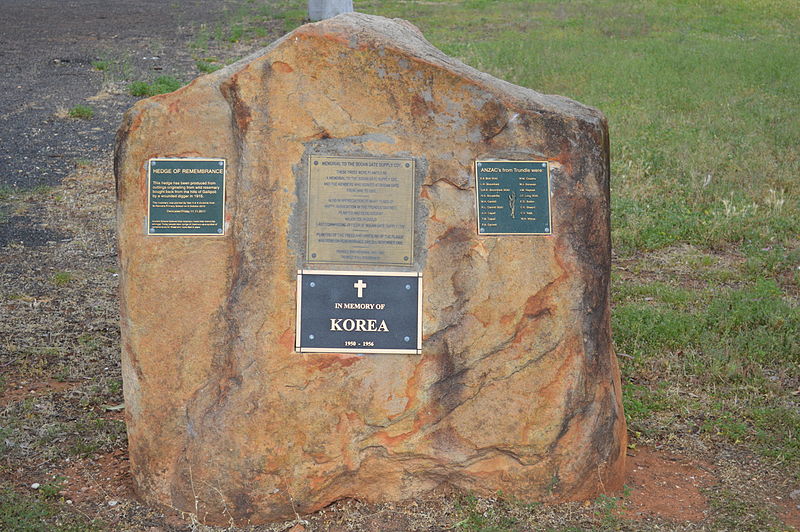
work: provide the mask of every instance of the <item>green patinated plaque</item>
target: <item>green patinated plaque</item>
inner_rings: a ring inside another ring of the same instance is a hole
[[[310,263],[409,265],[413,264],[414,226],[414,159],[408,158],[313,156],[309,156],[308,212],[306,261]]]
[[[224,159],[184,158],[160,158],[148,160],[148,213],[147,234],[167,236],[186,235],[207,235],[224,236],[225,163]]]
[[[478,234],[483,235],[551,235],[552,231],[550,203],[549,166],[548,161],[522,161],[486,160],[476,162],[476,189]]]

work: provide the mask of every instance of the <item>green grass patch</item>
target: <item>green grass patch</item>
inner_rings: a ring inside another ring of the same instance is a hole
[[[91,65],[95,70],[100,71],[107,71],[111,65],[111,62],[107,60],[95,60],[91,62]]]
[[[219,70],[222,66],[214,63],[202,60],[198,60],[196,63],[197,70],[204,73],[211,73]]]
[[[696,317],[689,313],[664,306],[655,305],[649,302],[631,303],[617,307],[614,312],[614,328],[615,338],[620,349],[629,354],[636,356],[651,355],[667,350],[673,351],[690,346],[697,345],[701,340],[704,330],[703,323],[698,321]]]
[[[14,405],[10,412],[6,412],[3,417],[3,427],[8,431],[4,440],[0,440],[0,450],[12,457],[24,452],[28,457],[35,456],[45,459],[63,459],[77,456],[87,457],[97,453],[108,452],[119,447],[125,436],[125,422],[100,417],[94,412],[104,410],[100,407],[109,399],[116,401],[120,399],[106,394],[81,399],[80,406],[84,411],[74,419],[66,421],[42,411],[41,404],[46,399],[38,398],[28,398]],[[48,403],[57,399],[47,398]]]
[[[43,498],[50,499],[54,499],[58,498],[59,493],[63,488],[63,482],[67,479],[61,475],[55,477],[52,481],[42,484],[39,488],[39,492]]]
[[[14,196],[17,189],[7,185],[0,184],[0,201],[5,201],[10,199]]]
[[[296,8],[292,9],[288,9],[281,13],[280,17],[283,21],[283,31],[287,33],[295,29],[303,24],[307,17],[308,13],[306,8]]]
[[[712,517],[710,530],[734,530],[744,532],[784,531],[788,528],[775,516],[768,505],[764,504],[764,501],[748,497],[743,497],[741,493],[734,493],[731,489],[712,489],[706,490]]]
[[[632,356],[648,358],[667,352],[696,349],[711,354],[725,354],[768,365],[800,364],[800,335],[796,334],[800,327],[800,309],[788,300],[776,281],[769,279],[760,279],[748,286],[733,288],[710,285],[703,291],[692,292],[663,283],[616,283],[614,289],[617,302],[613,315],[615,339],[620,350]]]
[[[164,75],[156,78],[153,82],[149,83],[142,81],[136,81],[131,83],[129,87],[129,91],[131,95],[139,97],[148,97],[175,91],[182,87],[183,83],[179,80],[171,76]]]
[[[31,187],[20,187],[4,185],[0,185],[0,220],[6,221],[6,216],[19,215],[24,215],[36,204],[42,201],[53,199],[60,201],[61,196],[56,187],[45,185],[39,185]]]
[[[796,275],[800,270],[800,242],[795,241],[788,245],[779,245],[763,247],[753,246],[746,246],[743,251],[746,255],[745,272],[752,279],[757,279],[765,276],[776,277],[781,277],[792,280],[796,280]],[[800,289],[799,284],[794,285]]]
[[[800,458],[800,413],[795,409],[782,406],[771,405],[751,408],[749,421],[756,432],[755,436],[765,455],[775,458],[781,462],[792,463]]]
[[[49,194],[53,191],[55,187],[46,185],[38,185],[29,189],[25,189],[26,193],[27,193],[28,197],[32,198],[39,197]]]
[[[102,529],[102,523],[95,521],[88,521],[84,516],[67,511],[64,504],[51,500],[55,497],[41,494],[37,495],[22,495],[7,487],[0,486],[0,529],[10,532],[38,532],[46,530],[56,532],[82,532]]]
[[[210,35],[209,29],[206,24],[201,24],[194,37],[188,46],[193,49],[203,51],[207,49],[209,45]]]
[[[103,419],[90,414],[83,418],[64,425],[59,432],[71,433],[75,431],[82,436],[73,438],[68,448],[68,454],[86,457],[98,452],[105,451],[115,447],[117,443],[125,437],[125,426],[123,421]]]
[[[633,383],[630,383],[623,387],[623,399],[626,418],[631,430],[637,431],[641,432],[646,429],[636,425],[637,421],[648,418],[654,412],[665,408],[665,402],[661,395],[658,391],[653,391],[649,387]]]
[[[94,335],[85,333],[77,337],[78,344],[83,352],[89,353],[97,351],[101,345],[101,339]]]
[[[134,74],[134,61],[130,52],[122,52],[116,49],[111,56],[91,61],[91,65],[94,70],[101,72],[104,85],[113,84],[117,82],[130,80]]]
[[[69,283],[74,280],[74,276],[72,273],[64,271],[65,272],[57,272],[52,276],[51,281],[54,285],[59,286],[63,286]]]
[[[87,120],[93,118],[95,113],[94,109],[91,106],[80,104],[69,109],[68,114],[69,118],[83,119]]]
[[[457,501],[456,508],[460,518],[453,527],[456,530],[471,532],[500,532],[512,530],[519,524],[519,520],[508,513],[510,503],[500,498],[488,505],[486,501],[471,494],[465,494]]]
[[[471,9],[480,10],[484,10],[496,3],[496,0],[465,0],[464,4],[467,8]]]
[[[283,19],[286,11],[298,11],[297,7],[301,4],[295,0],[284,0],[277,3],[249,2],[232,6],[226,6],[224,12],[222,20],[214,25],[203,24],[199,26],[194,37],[190,43],[190,47],[201,52],[218,45],[228,46],[235,43],[268,37],[268,27],[273,27],[272,21]]]
[[[704,290],[690,291],[665,283],[616,282],[614,290],[616,304],[611,315],[617,352],[625,354],[622,365],[624,378],[623,397],[627,419],[634,434],[657,435],[668,427],[672,430],[680,423],[690,430],[702,432],[706,437],[744,445],[783,464],[787,471],[800,478],[800,415],[790,406],[796,402],[794,381],[800,376],[800,307],[771,279],[760,279],[742,286],[728,287],[709,283]]]
[[[620,530],[623,524],[623,520],[619,514],[622,504],[621,498],[601,494],[595,501],[595,518],[597,521],[597,530]]]

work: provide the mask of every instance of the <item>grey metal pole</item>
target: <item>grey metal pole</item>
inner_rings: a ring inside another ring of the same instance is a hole
[[[333,17],[339,14],[354,12],[352,0],[308,0],[308,16],[311,21],[317,21]]]

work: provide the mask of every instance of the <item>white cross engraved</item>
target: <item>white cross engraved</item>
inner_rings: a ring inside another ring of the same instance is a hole
[[[367,287],[367,284],[363,282],[364,281],[360,279],[353,285],[357,290],[358,291],[357,295],[358,299],[363,297],[363,289]]]

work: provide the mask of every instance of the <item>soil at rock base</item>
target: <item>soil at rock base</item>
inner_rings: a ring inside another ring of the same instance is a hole
[[[634,453],[629,453],[627,468],[627,484],[631,491],[624,514],[632,518],[642,518],[653,514],[676,521],[702,521],[707,515],[708,501],[701,491],[716,484],[712,466],[706,463],[696,462],[664,452],[660,452],[647,448],[643,448]]]
[[[104,530],[202,530],[195,516],[146,508],[135,499],[128,469],[120,384],[114,193],[110,147],[120,116],[133,100],[124,90],[103,82],[102,74],[91,70],[89,62],[105,53],[129,52],[135,69],[163,71],[191,79],[194,61],[186,46],[199,22],[219,19],[224,3],[207,0],[168,3],[148,0],[133,3],[80,0],[66,3],[47,0],[31,3],[14,0],[0,4],[0,51],[5,69],[0,84],[4,97],[0,103],[0,184],[25,189],[39,184],[62,185],[37,192],[20,191],[0,199],[0,430],[0,476],[0,487],[35,499],[31,484],[57,483],[61,488],[54,502],[64,514],[98,520]],[[261,527],[257,530],[373,530],[454,530],[469,526],[469,516],[508,515],[516,519],[514,529],[596,529],[609,519],[624,518],[628,530],[703,530],[716,511],[712,498],[721,490],[729,490],[776,508],[786,526],[800,528],[800,502],[788,497],[795,485],[748,453],[732,448],[710,448],[687,433],[683,442],[665,449],[643,448],[630,450],[628,488],[611,508],[600,501],[559,505],[511,506],[501,498],[476,498],[446,492],[399,504],[369,505],[347,499],[303,519]],[[59,118],[59,109],[69,107],[95,97],[97,116],[86,122]],[[233,47],[214,53],[242,56],[246,49]]]

